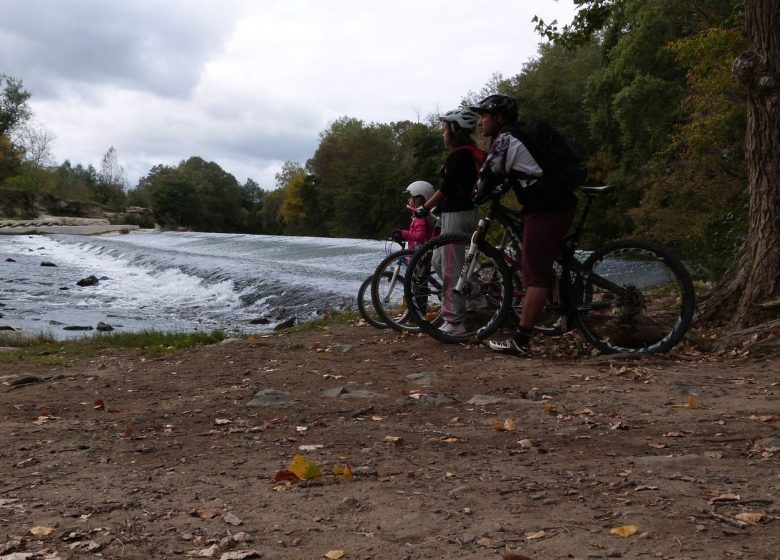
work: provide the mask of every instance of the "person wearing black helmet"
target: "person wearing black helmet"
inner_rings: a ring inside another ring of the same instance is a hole
[[[419,210],[423,215],[437,206],[440,219],[441,234],[474,232],[478,220],[476,207],[472,200],[472,190],[484,158],[484,153],[477,145],[472,135],[477,126],[478,116],[474,112],[461,108],[451,110],[440,116],[444,143],[448,151],[448,155],[441,170],[441,183],[436,192]],[[481,306],[485,297],[478,293],[468,300],[453,290],[465,258],[465,252],[457,251],[445,254],[443,249],[435,251],[433,265],[444,280],[444,297],[442,303],[442,312],[445,322],[440,330],[452,334],[460,334],[465,332],[464,320],[469,306]]]
[[[521,124],[517,122],[518,113],[515,99],[504,95],[491,95],[469,108],[480,115],[480,125],[483,135],[491,139],[491,147],[479,175],[474,191],[474,203],[481,204],[493,196],[503,196],[511,187],[523,207],[523,247],[521,259],[521,270],[526,291],[518,327],[513,336],[505,341],[489,341],[488,345],[494,351],[520,356],[530,356],[530,345],[533,328],[541,316],[553,278],[553,261],[561,242],[573,221],[577,200],[571,189],[562,188],[552,180],[545,180],[543,169],[522,141]]]

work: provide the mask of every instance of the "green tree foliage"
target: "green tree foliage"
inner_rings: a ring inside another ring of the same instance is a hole
[[[128,201],[134,204],[147,205],[154,209],[158,221],[163,227],[192,229],[199,231],[260,233],[261,214],[259,209],[263,204],[263,194],[256,182],[249,180],[241,186],[233,175],[225,171],[216,162],[207,162],[199,157],[192,157],[176,166],[159,165],[152,168],[148,174],[140,179],[138,188],[128,194]]]
[[[315,176],[320,208],[324,216],[328,216],[327,231],[329,235],[348,237],[383,237],[394,227],[408,222],[408,213],[404,208],[403,189],[414,180],[428,180],[436,185],[438,168],[444,157],[443,147],[438,128],[408,121],[386,124],[366,124],[359,120],[344,117],[334,122],[321,136],[319,147],[307,164],[307,168]]]
[[[694,36],[673,43],[670,48],[687,71],[689,86],[681,105],[688,118],[672,134],[666,148],[657,153],[639,207],[631,212],[640,232],[669,243],[677,244],[689,254],[695,254],[716,275],[724,271],[742,242],[747,228],[747,204],[746,173],[744,153],[746,102],[743,90],[731,75],[731,62],[746,47],[741,29],[712,27]]]
[[[582,49],[595,41],[601,51],[601,62],[586,79],[584,104],[590,143],[596,151],[587,154],[591,174],[618,187],[607,202],[612,208],[592,220],[599,237],[612,237],[637,233],[655,237],[682,250],[686,255],[700,257],[713,270],[720,267],[710,256],[720,253],[728,261],[739,239],[745,211],[740,199],[744,186],[744,172],[741,154],[744,102],[729,74],[731,63],[742,41],[742,0],[681,0],[677,3],[660,0],[585,0],[573,22],[563,27],[538,21],[537,29],[558,47]]]
[[[114,211],[122,210],[126,204],[124,169],[119,163],[116,148],[112,145],[104,155],[102,159],[100,171],[97,177],[97,182],[92,186],[90,198],[94,201],[99,203]]]
[[[0,136],[9,136],[15,128],[30,119],[32,113],[28,103],[31,94],[23,89],[23,85],[21,81],[4,74],[0,74]]]
[[[19,173],[24,155],[24,150],[12,140],[12,132],[20,125],[26,122],[32,115],[31,110],[27,102],[31,94],[23,89],[22,82],[4,74],[0,74],[0,185],[9,177],[13,177]]]
[[[266,193],[264,197],[263,205],[260,211],[261,222],[264,233],[272,235],[283,235],[285,225],[282,216],[282,208],[284,201],[284,189],[277,189]]]

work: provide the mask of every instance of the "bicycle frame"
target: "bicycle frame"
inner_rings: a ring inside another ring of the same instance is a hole
[[[607,191],[611,187],[579,187],[586,194],[586,202],[580,217],[573,231],[564,238],[561,244],[560,253],[554,261],[561,267],[560,277],[548,296],[549,303],[569,315],[573,315],[580,311],[600,309],[617,306],[608,302],[575,303],[576,298],[571,297],[572,282],[568,280],[566,290],[561,290],[566,279],[573,275],[580,288],[587,282],[621,296],[625,295],[625,288],[603,277],[583,270],[581,262],[575,257],[576,247],[585,230],[585,226],[594,198],[599,194]],[[480,219],[467,251],[462,270],[454,289],[455,293],[461,293],[471,280],[475,271],[475,257],[480,243],[486,240],[492,223],[496,221],[504,227],[504,233],[500,244],[496,247],[512,271],[520,273],[519,257],[514,259],[509,253],[509,244],[514,244],[518,250],[522,251],[522,215],[518,212],[501,205],[499,197],[491,199],[486,216]],[[520,298],[524,296],[524,290],[521,286],[520,291],[513,290],[513,296]],[[562,295],[567,301],[559,301]]]

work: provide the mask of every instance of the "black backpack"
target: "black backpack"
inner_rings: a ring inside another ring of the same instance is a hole
[[[524,144],[543,171],[545,179],[555,185],[568,189],[573,189],[582,184],[587,179],[587,171],[584,165],[574,153],[562,136],[545,121],[532,121],[530,122],[518,122],[511,127],[509,132]]]

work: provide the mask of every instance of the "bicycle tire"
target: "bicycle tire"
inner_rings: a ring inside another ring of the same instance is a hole
[[[435,237],[417,250],[410,263],[405,286],[405,295],[411,318],[423,332],[442,342],[450,343],[476,342],[490,336],[502,325],[512,304],[512,280],[510,271],[500,254],[493,246],[483,242],[479,244],[475,258],[477,265],[473,281],[480,289],[480,295],[484,296],[485,307],[477,310],[466,312],[465,333],[453,334],[443,331],[445,322],[432,320],[433,315],[442,316],[441,302],[445,293],[445,286],[441,285],[438,288],[426,279],[432,272],[432,262],[434,251],[449,245],[456,245],[458,250],[467,250],[472,237],[468,234],[446,234]],[[488,277],[479,275],[482,270],[489,273]]]
[[[410,319],[410,315],[404,299],[404,289],[407,266],[398,261],[405,258],[409,260],[414,255],[415,250],[405,249],[389,255],[379,263],[372,277],[371,288],[371,299],[374,307],[381,321],[388,327],[399,332],[419,332],[419,328]],[[401,267],[396,271],[396,265]]]
[[[608,244],[590,255],[583,264],[583,275],[578,279],[576,311],[578,326],[585,339],[603,353],[658,353],[668,351],[680,341],[691,324],[696,305],[694,288],[689,274],[683,263],[666,248],[656,243],[637,240],[623,240]]]
[[[389,327],[381,320],[372,303],[368,303],[366,300],[366,293],[370,293],[369,287],[370,288],[373,278],[373,274],[364,280],[359,289],[357,297],[357,305],[359,313],[364,320],[370,325],[379,329],[385,329]]]

